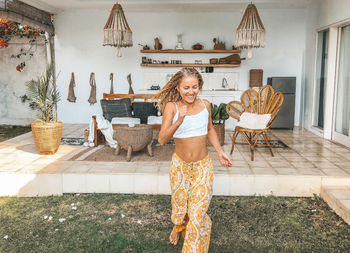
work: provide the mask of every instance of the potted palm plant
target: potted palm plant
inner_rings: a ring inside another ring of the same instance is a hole
[[[226,104],[224,103],[222,103],[218,106],[214,104],[211,103],[211,118],[214,128],[215,129],[219,139],[220,144],[222,145],[224,144],[225,134],[225,119],[226,121],[229,117],[229,116],[226,111]]]
[[[26,97],[29,102],[30,107],[38,112],[39,119],[36,119],[31,125],[34,141],[37,149],[40,154],[55,154],[61,142],[62,130],[62,122],[57,121],[57,104],[60,99],[60,95],[53,83],[53,78],[52,67],[50,66],[46,69],[46,74],[26,82]]]

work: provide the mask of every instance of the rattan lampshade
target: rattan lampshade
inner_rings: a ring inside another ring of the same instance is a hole
[[[236,31],[235,46],[237,48],[247,48],[251,53],[251,48],[256,48],[265,47],[265,29],[263,24],[261,20],[257,9],[254,4],[249,4],[246,9],[243,16],[241,21]],[[248,51],[248,59],[249,57],[249,53]]]
[[[129,47],[133,46],[132,37],[132,32],[125,17],[123,10],[120,4],[114,4],[111,11],[108,19],[104,28],[104,35],[103,46],[109,45],[117,48],[117,56],[120,57],[121,53],[120,47]]]

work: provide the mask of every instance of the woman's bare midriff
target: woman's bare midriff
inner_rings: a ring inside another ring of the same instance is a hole
[[[195,162],[201,160],[206,157],[208,153],[207,146],[207,135],[202,135],[204,136],[200,136],[185,138],[174,138],[175,144],[175,152],[180,158],[186,162]]]

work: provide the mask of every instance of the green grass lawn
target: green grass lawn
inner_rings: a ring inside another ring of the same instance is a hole
[[[17,136],[31,131],[31,127],[29,126],[0,126],[0,142],[4,141]]]
[[[0,252],[161,252],[181,252],[183,240],[180,241],[178,246],[173,246],[168,243],[168,239],[172,226],[170,219],[170,196],[162,195],[90,194],[32,198],[0,197]],[[210,248],[210,252],[350,252],[350,227],[329,208],[325,202],[317,198],[247,197],[222,197],[214,196],[208,212],[213,222]],[[66,218],[62,223],[59,218]],[[76,210],[71,209],[76,206]]]
[[[183,240],[181,239],[178,246],[169,245],[168,239],[172,226],[170,219],[170,196],[158,195],[88,194],[33,198],[18,198],[0,197],[0,252],[135,252],[181,252]],[[210,252],[350,252],[350,227],[330,209],[326,203],[318,198],[245,197],[222,197],[214,196],[208,212],[213,222],[210,248]],[[0,142],[30,131],[30,127],[10,126],[0,126]],[[66,219],[60,222],[60,218]]]

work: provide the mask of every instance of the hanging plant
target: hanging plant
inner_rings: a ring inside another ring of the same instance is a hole
[[[25,65],[25,62],[22,62],[16,66],[16,70],[19,72],[20,72],[24,69]]]
[[[0,48],[4,47],[8,47],[9,45],[8,41],[4,40],[6,39],[0,38]]]
[[[33,56],[33,52],[31,52],[32,47],[34,43],[39,35],[43,35],[46,33],[39,29],[35,28],[25,25],[20,24],[20,23],[0,18],[0,48],[5,48],[9,46],[11,38],[15,36],[22,38],[28,38],[31,46],[27,51],[21,49],[20,54],[10,56],[13,58],[19,58],[23,55],[27,56],[28,54],[29,58],[23,61],[16,66],[16,70],[20,72],[23,70],[26,65],[26,61],[27,61]]]
[[[30,48],[28,50],[24,50],[23,48],[20,49],[20,53],[16,55],[11,55],[11,58],[21,58],[21,56],[25,56],[27,57],[24,61],[20,63],[16,66],[16,70],[20,72],[23,70],[26,65],[26,61],[30,60],[33,56],[37,48],[35,46],[35,50],[33,52],[32,50],[33,44],[31,44]]]
[[[31,40],[29,42],[31,43],[35,41],[37,36],[45,34],[45,32],[40,30],[40,29],[35,28],[25,25],[20,24],[20,23],[0,18],[0,40],[4,45],[5,46],[1,46],[3,44],[0,44],[0,48],[1,47],[7,47],[9,44],[9,42],[13,36],[18,36],[21,38],[26,37]]]

